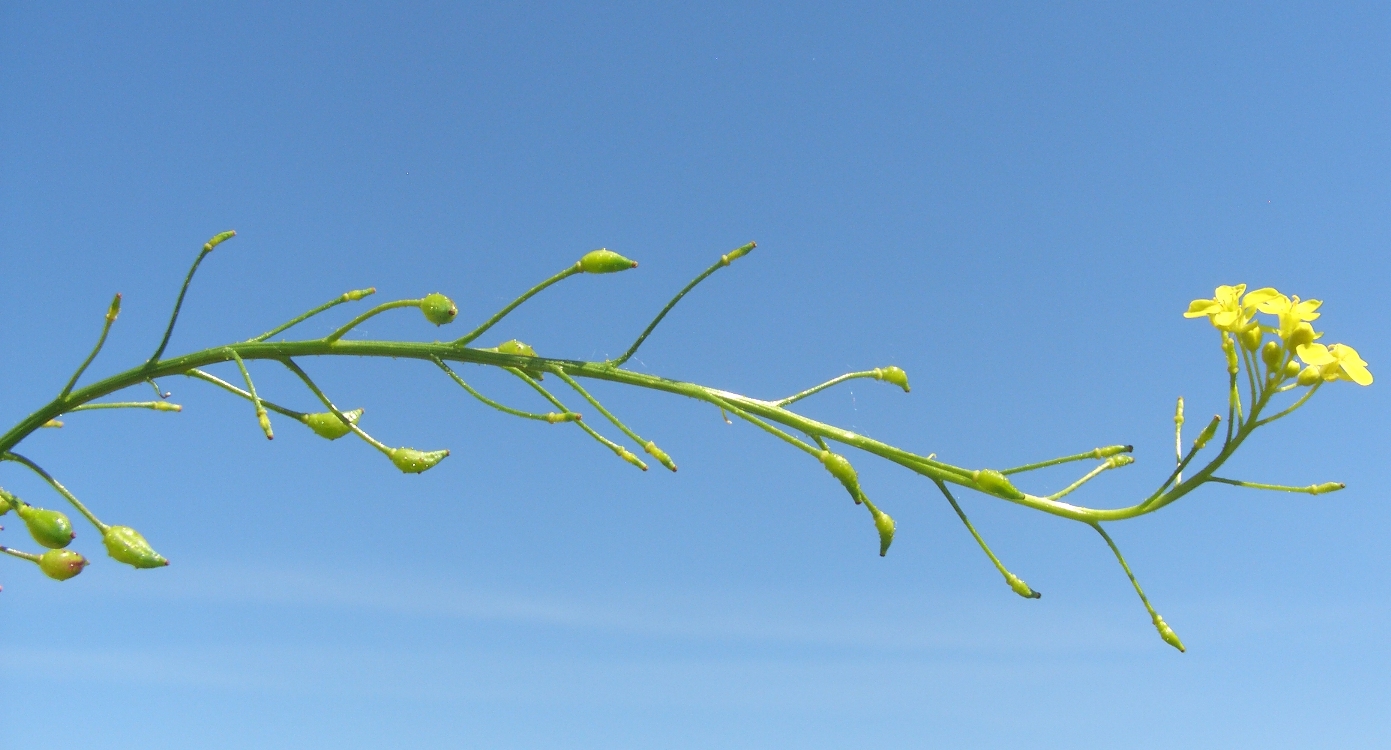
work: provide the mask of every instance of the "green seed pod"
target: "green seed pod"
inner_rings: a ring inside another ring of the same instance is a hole
[[[106,318],[109,323],[114,323],[118,316],[121,308],[121,294],[117,293],[110,304]]]
[[[1297,377],[1300,371],[1300,366],[1298,362],[1294,360],[1290,360],[1285,364],[1284,371],[1284,376],[1287,378]]]
[[[109,526],[104,533],[104,544],[110,556],[117,561],[142,569],[155,568],[169,565],[169,561],[155,551],[138,531],[126,526]]]
[[[1222,335],[1222,346],[1226,360],[1229,375],[1236,375],[1239,371],[1239,362],[1235,346],[1230,335],[1224,332]]]
[[[31,535],[40,545],[52,549],[60,549],[69,545],[75,536],[71,523],[63,513],[56,511],[43,509],[21,503],[16,509],[19,516],[25,523]]]
[[[1182,652],[1186,652],[1186,649],[1176,634],[1157,613],[1153,615],[1153,622],[1161,638],[1167,643]]]
[[[538,356],[535,350],[530,346],[518,340],[514,339],[500,344],[494,349],[499,353],[517,356],[521,356],[534,357]]]
[[[1215,435],[1221,419],[1219,415],[1216,414],[1194,442],[1195,449],[1202,449]]]
[[[11,500],[14,499],[17,503],[17,498],[15,498],[7,492],[0,490],[0,516],[3,516],[11,510]]]
[[[843,456],[823,450],[819,455],[820,460],[825,468],[845,487],[857,504],[860,504],[860,490],[857,473],[849,461]]]
[[[410,448],[401,447],[390,450],[389,457],[393,464],[404,473],[413,473],[420,474],[436,465],[451,453],[447,450],[425,452]]]
[[[896,366],[892,366],[885,368],[876,368],[873,372],[876,379],[891,383],[900,387],[906,392],[910,392],[910,388],[906,372],[902,369]]]
[[[880,539],[880,557],[885,556],[894,538],[896,523],[888,514],[882,512],[870,505],[866,498],[866,503],[870,508],[873,515],[874,523]]]
[[[341,413],[349,421],[346,423],[331,412],[304,414],[300,420],[319,436],[329,440],[335,440],[342,437],[350,432],[349,424],[355,424],[365,411],[361,408]]]
[[[209,252],[223,242],[235,236],[236,232],[233,230],[229,230],[217,234],[208,241],[203,248],[204,252]]]
[[[1344,489],[1346,485],[1339,482],[1327,482],[1316,485],[1312,485],[1309,489],[1310,494],[1322,494],[1336,491]]]
[[[599,249],[590,252],[585,255],[577,262],[576,266],[581,272],[597,274],[611,273],[623,271],[637,267],[638,263],[606,249]]]
[[[1106,458],[1121,453],[1127,453],[1133,451],[1133,445],[1117,445],[1094,449],[1093,454],[1097,459]]]
[[[750,242],[736,249],[729,253],[721,256],[721,260],[724,266],[727,266],[734,261],[750,253],[756,246],[756,242]]]
[[[1322,378],[1322,370],[1317,366],[1310,365],[1306,367],[1298,373],[1297,380],[1298,385],[1303,386],[1310,386],[1319,382]]]
[[[1247,351],[1254,352],[1260,348],[1263,337],[1263,332],[1257,324],[1239,334],[1242,345]]]
[[[977,488],[982,491],[1002,498],[1015,500],[1024,498],[1024,494],[1013,485],[1008,478],[997,470],[989,469],[972,471],[971,477]]]
[[[1008,584],[1013,591],[1022,597],[1032,599],[1037,599],[1041,598],[1041,593],[1031,589],[1023,580],[1011,573],[1006,573],[1005,576]]]
[[[343,298],[345,302],[360,300],[365,297],[376,293],[375,287],[365,289],[355,290],[344,293]]]
[[[677,466],[667,453],[656,445],[654,441],[649,441],[643,446],[646,453],[651,455],[665,467],[674,472],[677,471]]]
[[[40,557],[38,563],[43,573],[53,579],[61,581],[70,579],[81,573],[88,562],[82,555],[74,551],[68,550],[53,549],[46,552]]]
[[[1120,454],[1109,457],[1105,462],[1106,469],[1113,469],[1132,464],[1135,460],[1133,456],[1128,454]]]
[[[1284,350],[1276,341],[1266,342],[1261,351],[1262,360],[1266,365],[1271,373],[1279,372],[1284,358]]]
[[[423,298],[420,308],[426,319],[437,326],[451,323],[457,315],[457,308],[451,299],[440,293],[432,293]]]

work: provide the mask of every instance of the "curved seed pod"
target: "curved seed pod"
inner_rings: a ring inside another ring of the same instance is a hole
[[[1345,488],[1345,484],[1338,482],[1327,482],[1321,484],[1313,485],[1309,488],[1309,492],[1314,495],[1337,491]]]
[[[861,502],[861,494],[857,473],[849,461],[843,456],[827,451],[822,451],[819,458],[824,467],[845,487],[857,505]]]
[[[457,308],[451,299],[441,293],[432,293],[423,298],[420,308],[426,319],[437,326],[451,323],[457,315]]]
[[[989,469],[982,469],[972,472],[971,477],[977,488],[985,493],[1012,500],[1022,499],[1025,495],[1014,486],[1006,476],[997,470]]]
[[[48,510],[21,503],[17,508],[18,515],[25,523],[31,535],[40,545],[52,549],[59,549],[67,547],[75,536],[71,523],[65,515],[58,511]]]
[[[866,496],[860,495],[871,514],[880,539],[880,556],[884,557],[893,541],[896,528],[896,523],[889,515],[877,509]]]
[[[344,422],[331,412],[316,413],[303,415],[302,422],[318,435],[329,440],[335,440],[342,437],[350,432],[349,424],[356,424],[365,411],[360,408],[351,411],[341,412],[348,420],[348,424]]]
[[[1229,375],[1236,375],[1239,371],[1239,362],[1235,344],[1233,342],[1230,334],[1224,332],[1222,335],[1222,346],[1226,360]]]
[[[1277,342],[1271,341],[1265,343],[1261,351],[1261,356],[1263,361],[1272,373],[1278,372],[1284,357],[1284,350]]]
[[[39,558],[39,566],[44,574],[53,579],[61,581],[70,579],[81,573],[88,562],[81,554],[70,550],[53,549],[46,552]]]
[[[217,246],[223,242],[235,236],[237,232],[230,230],[215,234],[204,246],[204,252],[210,252]]]
[[[104,533],[104,544],[110,556],[117,561],[139,568],[155,568],[169,565],[169,561],[155,551],[138,531],[126,526],[109,526]]]
[[[619,272],[637,267],[638,263],[614,252],[602,248],[587,253],[577,262],[576,266],[581,272],[598,274]]]
[[[1174,631],[1167,624],[1161,616],[1156,613],[1153,616],[1153,622],[1161,638],[1167,643],[1182,652],[1186,652],[1186,649]]]
[[[1006,579],[1009,586],[1014,592],[1022,597],[1032,599],[1040,599],[1042,594],[1030,588],[1022,579],[1011,573],[1006,573]]]
[[[896,366],[890,366],[886,368],[877,368],[873,371],[876,379],[891,383],[900,387],[906,392],[910,392],[910,388],[906,372],[902,369]]]
[[[404,447],[391,449],[389,456],[393,464],[404,473],[422,473],[436,465],[451,453],[447,450],[426,452]]]

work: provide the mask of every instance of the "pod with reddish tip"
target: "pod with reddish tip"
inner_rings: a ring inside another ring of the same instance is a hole
[[[436,465],[451,453],[447,450],[425,452],[411,448],[401,447],[390,450],[388,454],[393,464],[404,473],[422,473]]]
[[[169,561],[155,551],[138,531],[126,526],[109,526],[104,531],[104,544],[110,556],[116,560],[136,568],[155,568],[169,565]]]
[[[1201,450],[1215,435],[1221,420],[1220,415],[1215,415],[1212,419],[1195,440],[1194,445],[1196,450]]]
[[[335,440],[342,437],[350,432],[349,424],[356,424],[364,412],[362,408],[341,413],[348,419],[347,423],[331,412],[306,414],[302,416],[301,421],[319,436],[329,440]]]
[[[437,326],[451,323],[457,315],[457,308],[451,299],[441,293],[432,293],[422,299],[420,308],[426,319]]]
[[[43,546],[52,549],[59,549],[67,547],[75,536],[70,520],[61,512],[39,508],[20,502],[15,511],[24,522],[34,540]]]
[[[38,564],[43,573],[53,579],[61,581],[70,579],[80,574],[88,562],[82,555],[74,551],[59,549],[51,549],[39,557]]]
[[[1022,499],[1025,495],[1014,486],[1006,476],[997,470],[989,469],[982,469],[972,472],[971,477],[977,488],[985,493],[1012,500]]]
[[[898,386],[906,392],[910,392],[910,388],[906,372],[902,369],[896,366],[890,366],[885,368],[877,368],[874,370],[875,378]]]
[[[602,248],[587,253],[577,262],[576,267],[580,272],[598,274],[611,273],[623,271],[637,267],[638,263],[617,253]]]

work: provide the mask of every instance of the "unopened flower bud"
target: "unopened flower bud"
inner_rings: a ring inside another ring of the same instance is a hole
[[[1041,594],[1030,587],[1021,579],[1011,573],[1006,573],[1005,577],[1010,588],[1017,594],[1024,598],[1037,599],[1041,598]]]
[[[1200,450],[1214,437],[1221,420],[1220,416],[1215,415],[1194,442],[1195,449]]]
[[[1299,347],[1311,344],[1318,336],[1310,324],[1306,322],[1299,322],[1285,341],[1285,347],[1290,351],[1297,351]]]
[[[977,488],[983,492],[1007,499],[1015,500],[1024,498],[1024,494],[1014,486],[1006,476],[1000,472],[992,469],[980,469],[972,472],[971,477]]]
[[[365,297],[377,293],[375,287],[365,289],[355,290],[344,293],[343,298],[345,302],[362,300]]]
[[[876,379],[885,381],[898,386],[906,392],[910,391],[907,375],[904,370],[896,366],[890,366],[885,368],[876,368],[873,372]]]
[[[1222,335],[1222,348],[1226,358],[1227,368],[1230,375],[1236,375],[1239,371],[1239,363],[1235,346],[1230,335],[1224,332]]]
[[[420,308],[426,319],[437,326],[451,323],[457,315],[457,308],[451,299],[441,293],[432,293],[423,298]]]
[[[1285,356],[1283,348],[1276,341],[1271,341],[1265,343],[1261,350],[1261,354],[1262,360],[1271,373],[1279,372]]]
[[[16,509],[17,514],[25,523],[33,539],[41,545],[51,549],[60,549],[68,546],[75,536],[71,523],[65,515],[58,511],[42,509],[21,502]]]
[[[752,251],[756,246],[755,242],[750,242],[745,245],[735,249],[729,253],[721,256],[721,260],[723,265],[727,266],[735,260],[742,257]]]
[[[120,562],[142,569],[155,568],[169,565],[169,561],[154,550],[140,533],[131,527],[123,526],[110,526],[104,532],[104,544],[110,557]]]
[[[653,441],[649,441],[643,446],[646,453],[651,455],[664,466],[673,472],[677,471],[677,466],[667,453],[661,449]]]
[[[1175,633],[1157,613],[1153,615],[1153,622],[1159,634],[1164,641],[1181,652],[1186,652],[1185,647]]]
[[[599,249],[587,253],[577,262],[576,266],[581,272],[599,274],[618,272],[637,267],[638,263],[619,254],[605,249]]]
[[[1319,367],[1311,365],[1301,370],[1297,377],[1297,383],[1301,386],[1310,386],[1319,382],[1322,378],[1322,373]]]
[[[122,295],[117,293],[110,304],[106,318],[109,323],[114,323],[118,316],[121,308]]]
[[[844,456],[824,450],[818,456],[823,465],[850,493],[856,504],[860,503],[860,490],[857,473],[851,464]]]
[[[235,236],[237,232],[230,230],[218,234],[212,237],[204,246],[204,252],[210,252],[217,246],[223,242]]]
[[[1296,377],[1300,371],[1300,366],[1298,362],[1292,359],[1284,365],[1284,376],[1287,378]]]
[[[1239,334],[1242,345],[1247,351],[1254,352],[1260,348],[1263,337],[1263,332],[1258,325],[1254,325]]]
[[[401,447],[390,450],[389,457],[393,464],[404,473],[422,473],[436,465],[451,453],[447,450],[425,452],[410,448]]]
[[[363,408],[342,412],[343,416],[349,421],[346,423],[333,413],[329,412],[306,414],[302,416],[301,421],[319,436],[329,440],[335,440],[342,437],[350,432],[349,424],[356,424],[364,412]]]
[[[1345,484],[1338,482],[1328,482],[1309,486],[1309,493],[1314,495],[1327,493],[1341,490],[1345,488]]]
[[[89,562],[80,554],[72,550],[52,549],[40,556],[38,564],[43,573],[53,579],[61,581],[70,579],[80,574]]]

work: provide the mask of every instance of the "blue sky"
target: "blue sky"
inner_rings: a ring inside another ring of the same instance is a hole
[[[1137,464],[1092,483],[1075,500],[1096,507],[1130,504],[1168,474],[1174,397],[1185,395],[1192,423],[1224,407],[1222,359],[1209,325],[1179,315],[1218,284],[1245,282],[1327,301],[1319,325],[1385,373],[1391,144],[1391,14],[1379,4],[801,6],[745,3],[678,8],[643,5],[7,4],[0,8],[0,413],[9,425],[52,397],[90,347],[113,291],[126,305],[94,373],[122,370],[149,355],[196,248],[218,230],[240,232],[203,264],[170,349],[175,353],[246,338],[346,290],[376,285],[383,300],[441,291],[457,300],[464,327],[597,246],[640,260],[633,273],[571,279],[518,310],[495,333],[560,357],[617,355],[673,292],[725,251],[753,239],[760,248],[689,295],[629,365],[635,369],[772,398],[850,370],[894,364],[909,371],[913,393],[859,380],[804,402],[806,414],[965,466],[1006,466],[1115,443],[1134,443]],[[1012,594],[928,481],[866,457],[855,460],[869,494],[899,521],[898,540],[882,560],[863,512],[806,456],[690,401],[596,384],[594,392],[675,456],[681,472],[637,472],[569,427],[520,422],[483,408],[428,366],[412,362],[305,361],[338,402],[367,408],[366,427],[388,442],[454,451],[428,475],[405,477],[362,443],[323,441],[283,419],[267,443],[247,406],[196,382],[162,381],[184,413],[80,413],[22,446],[102,515],[137,527],[175,564],[158,571],[117,570],[83,527],[75,544],[99,564],[59,585],[17,561],[0,565],[0,671],[12,688],[0,744],[119,748],[360,747],[843,747],[882,744],[1006,747],[1375,747],[1389,742],[1386,554],[1388,401],[1383,384],[1330,386],[1299,414],[1257,433],[1223,473],[1277,484],[1347,481],[1347,491],[1317,498],[1211,486],[1156,514],[1110,527],[1158,609],[1190,646],[1185,655],[1164,646],[1104,544],[1089,529],[968,492],[962,503],[998,555],[1045,597],[1027,602]],[[431,339],[441,335],[405,312],[371,320],[361,336]],[[310,395],[273,367],[252,366],[267,397],[307,409]],[[469,382],[518,407],[544,408],[498,374],[468,368]],[[0,484],[32,502],[59,505],[44,486],[7,463]],[[1029,478],[1026,490],[1054,492],[1081,472],[1068,467]],[[0,543],[27,546],[12,515]]]

